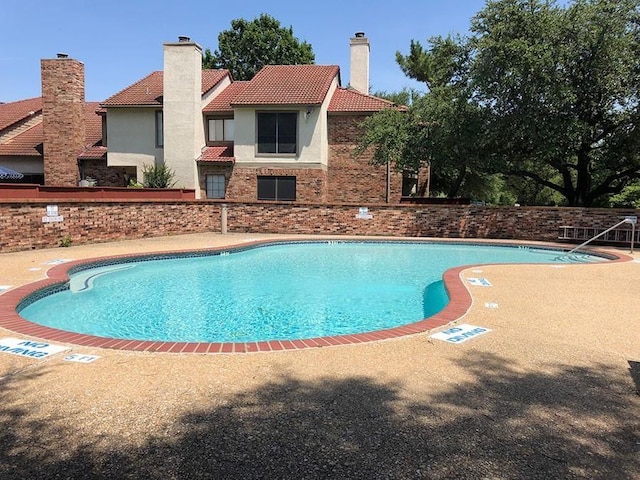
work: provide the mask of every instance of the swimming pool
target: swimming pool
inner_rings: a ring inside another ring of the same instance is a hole
[[[448,269],[462,265],[497,263],[554,263],[603,261],[601,257],[582,255],[563,256],[558,250],[523,247],[417,242],[371,242],[325,241],[269,244],[214,252],[155,256],[97,263],[92,268],[82,265],[71,270],[69,282],[35,294],[21,303],[18,309],[20,316],[34,323],[67,331],[108,338],[174,342],[250,342],[340,336],[394,328],[415,323],[442,310],[449,303],[442,275]]]

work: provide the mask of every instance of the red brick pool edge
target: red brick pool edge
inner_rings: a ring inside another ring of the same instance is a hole
[[[18,305],[29,296],[41,289],[67,282],[69,278],[68,271],[75,266],[105,261],[149,256],[170,255],[201,252],[204,250],[190,250],[126,255],[77,260],[52,267],[47,273],[48,278],[11,289],[0,295],[0,327],[19,334],[44,340],[81,346],[143,352],[186,353],[197,353],[204,354],[270,352],[357,344],[385,340],[422,333],[444,326],[462,317],[471,308],[472,298],[461,277],[461,272],[475,266],[466,265],[449,269],[444,273],[443,278],[450,300],[446,307],[437,314],[414,323],[382,330],[344,335],[291,340],[276,340],[230,343],[180,342],[116,339],[71,332],[36,324],[21,317],[17,312]],[[205,250],[213,253],[277,242],[269,241],[258,241],[231,247],[223,247]],[[626,255],[617,253],[611,263],[634,260]]]

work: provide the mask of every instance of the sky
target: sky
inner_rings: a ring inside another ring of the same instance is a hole
[[[266,12],[287,28],[291,27],[296,38],[311,44],[318,65],[339,65],[342,86],[349,84],[349,42],[356,32],[364,32],[370,43],[370,86],[372,92],[397,92],[407,87],[425,91],[425,85],[407,78],[396,63],[395,53],[409,54],[411,39],[425,44],[431,36],[454,34],[467,35],[471,18],[483,8],[486,0],[325,0],[316,2],[275,0],[263,1],[235,0],[217,1],[113,0],[105,1],[83,0],[15,0],[4,3],[0,12],[0,103],[41,96],[40,59],[56,58],[58,52],[85,63],[85,97],[87,101],[102,101],[154,71],[163,69],[163,42],[176,42],[179,35],[186,35],[203,47],[216,51],[219,32],[231,29],[231,21],[240,18],[250,21]]]

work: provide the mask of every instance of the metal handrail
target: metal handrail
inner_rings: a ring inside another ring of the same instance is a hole
[[[628,223],[632,225],[631,245],[630,248],[632,254],[634,250],[634,245],[635,227],[636,221],[631,218],[626,218],[613,226],[593,237],[566,253],[566,255],[569,255],[586,245],[592,241],[604,235],[614,229],[625,223]]]

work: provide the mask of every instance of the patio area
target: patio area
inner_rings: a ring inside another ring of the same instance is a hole
[[[192,354],[136,352],[64,345],[70,349],[42,360],[0,353],[0,478],[131,478],[171,479],[192,478],[471,478],[511,479],[520,478],[640,478],[640,255],[636,253],[633,261],[582,265],[497,265],[481,267],[481,276],[491,281],[492,287],[468,286],[474,304],[456,323],[485,327],[492,331],[457,345],[431,338],[431,332],[371,343],[264,353]],[[14,287],[43,278],[51,260],[216,247],[284,236],[256,234],[193,234],[0,254],[0,285]],[[100,356],[96,361],[85,364],[62,360],[68,354]],[[26,338],[8,330],[0,329],[0,338]],[[462,271],[462,278],[479,276],[476,267]],[[628,248],[608,249],[628,256]]]

